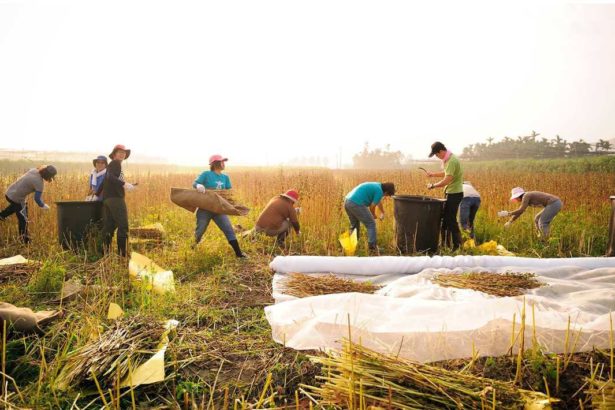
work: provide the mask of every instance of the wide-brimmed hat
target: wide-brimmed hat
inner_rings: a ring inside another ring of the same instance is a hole
[[[218,154],[214,154],[216,155],[212,155],[209,159],[209,165],[211,165],[215,162],[221,162],[228,161],[228,158],[222,156]]]
[[[125,159],[128,159],[130,155],[131,151],[131,150],[126,148],[125,146],[121,144],[118,144],[114,146],[113,150],[110,155],[109,153],[109,158],[113,159],[113,155],[118,151],[116,150],[123,150],[126,152],[126,156]]]
[[[288,190],[284,193],[280,195],[289,199],[294,202],[297,202],[299,198],[299,195],[297,191],[293,190]]]
[[[107,156],[106,158],[104,155],[100,155],[98,156],[92,160],[94,167],[96,166],[97,161],[104,161],[107,166],[108,164]]]
[[[446,150],[446,148],[444,144],[438,141],[435,141],[431,146],[431,150],[429,156],[429,157],[433,157],[434,155],[440,151],[445,150]]]
[[[511,190],[511,195],[510,200],[516,199],[517,198],[521,196],[525,193],[524,189],[520,187],[516,187]]]

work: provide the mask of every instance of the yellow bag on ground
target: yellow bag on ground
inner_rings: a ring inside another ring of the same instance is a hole
[[[220,191],[220,194],[213,190],[207,190],[202,193],[192,189],[171,188],[171,201],[177,205],[191,212],[201,209],[207,210],[218,214],[235,215],[243,216],[249,212],[249,208],[242,205],[233,204],[223,197],[228,195],[228,193]]]
[[[163,294],[167,292],[175,293],[174,279],[172,271],[165,270],[156,264],[150,259],[145,256],[132,251],[129,263],[129,276],[134,280],[143,283],[146,289],[151,290],[159,294]]]
[[[346,256],[354,256],[358,244],[357,233],[356,229],[351,232],[347,231],[343,233],[339,236],[339,241],[343,249]]]
[[[481,254],[498,256],[515,256],[515,254],[507,250],[504,246],[499,244],[493,240],[486,242],[478,246],[476,246],[474,239],[470,239],[465,241],[463,245],[463,249],[472,249],[476,250]]]

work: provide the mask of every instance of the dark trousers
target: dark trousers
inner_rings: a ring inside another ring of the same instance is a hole
[[[117,228],[117,245],[119,254],[123,256],[127,256],[128,228],[129,230],[127,208],[124,198],[108,198],[103,200],[103,250],[106,254],[110,251],[110,247],[114,234]]]
[[[458,249],[461,243],[461,234],[457,220],[457,215],[460,204],[463,198],[463,194],[461,191],[460,193],[446,194],[446,201],[444,207],[442,225],[441,233],[442,239],[442,243],[449,247],[452,245],[452,249],[454,250]]]
[[[20,238],[26,244],[30,242],[27,226],[27,204],[25,203],[23,204],[15,202],[8,198],[8,196],[5,196],[10,205],[0,212],[0,220],[3,220],[9,217],[10,215],[15,214],[17,218]]]

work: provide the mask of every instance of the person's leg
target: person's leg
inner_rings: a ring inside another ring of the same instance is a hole
[[[113,219],[113,215],[110,208],[109,201],[112,199],[107,199],[103,201],[103,253],[109,253],[112,240],[116,227],[115,220]]]
[[[122,256],[126,257],[128,248],[128,240],[129,226],[127,208],[125,200],[122,198],[117,198],[114,211],[114,218],[116,222],[117,226],[117,241],[118,253]]]
[[[452,241],[452,249],[455,250],[461,245],[461,235],[457,219],[457,214],[461,200],[463,199],[463,193],[457,193],[455,194],[446,194],[446,201],[444,209],[443,224],[443,229],[445,233],[446,243],[448,246]]]
[[[212,218],[216,224],[224,234],[235,253],[236,257],[245,257],[245,255],[242,251],[238,242],[230,220],[228,216],[223,214],[213,214]]]
[[[195,244],[198,244],[201,240],[202,237],[206,231],[209,224],[213,216],[211,212],[202,209],[198,209],[196,213],[196,219],[195,240]]]
[[[374,218],[368,207],[362,206],[357,206],[353,210],[354,216],[366,227],[368,234],[368,244],[370,248],[375,248],[377,244],[377,240],[376,223]]]
[[[276,244],[280,247],[284,247],[286,238],[289,234],[290,233],[291,225],[289,221],[288,220],[284,220],[281,225],[280,228],[275,231],[276,240]]]
[[[28,212],[27,205],[25,202],[23,205],[19,204],[21,209],[15,214],[18,220],[18,226],[20,238],[23,242],[23,243],[28,244],[30,240],[28,233]]]
[[[472,203],[473,198],[469,197],[465,197],[461,202],[459,209],[459,216],[461,225],[463,229],[467,230],[471,229],[470,219],[470,215]]]
[[[470,238],[474,238],[475,227],[474,223],[476,215],[480,206],[481,202],[480,198],[473,198],[472,204],[471,204],[469,217],[470,233]]]
[[[541,218],[544,211],[544,209],[539,212],[539,213],[535,215],[534,220],[534,225],[537,230],[538,230],[538,234],[541,235],[542,233],[542,231],[540,225],[540,218]]]
[[[356,230],[357,232],[357,238],[359,238],[360,225],[359,220],[356,216],[355,217],[354,210],[359,206],[351,201],[346,200],[344,205],[346,213],[349,219],[350,223],[350,231]]]
[[[557,214],[561,210],[562,202],[558,200],[558,201],[552,203],[547,206],[541,213],[542,214],[539,220],[539,228],[542,233],[543,237],[546,239],[550,236],[550,225],[552,221]]]
[[[6,198],[9,203],[9,204],[5,209],[0,212],[0,220],[3,220],[7,218],[11,215],[21,210],[21,204],[16,203],[12,201],[7,197]]]

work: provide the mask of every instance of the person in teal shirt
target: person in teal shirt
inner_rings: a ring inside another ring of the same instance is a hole
[[[395,187],[393,183],[388,182],[384,183],[376,182],[366,182],[357,186],[350,192],[346,195],[344,207],[350,221],[350,231],[357,229],[357,237],[359,236],[360,222],[366,227],[368,234],[368,244],[370,252],[378,252],[377,243],[377,236],[375,218],[375,206],[380,210],[380,220],[384,220],[384,210],[382,204],[382,198],[395,195]]]
[[[246,256],[242,251],[237,240],[235,233],[228,215],[215,213],[204,209],[197,209],[196,215],[195,246],[201,241],[202,237],[206,231],[212,219],[215,223],[224,234],[235,253],[238,258],[245,258]],[[230,178],[221,172],[225,169],[225,163],[228,159],[219,155],[212,155],[209,160],[210,170],[202,172],[193,183],[193,187],[199,192],[204,192],[207,190],[227,190],[232,188]]]

